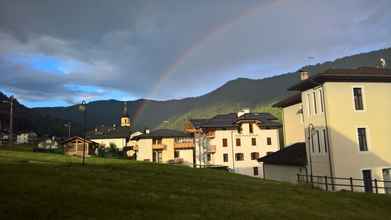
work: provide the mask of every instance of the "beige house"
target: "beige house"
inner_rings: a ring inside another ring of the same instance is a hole
[[[195,142],[196,160],[197,166],[224,166],[237,173],[257,177],[263,177],[263,167],[257,160],[269,152],[273,152],[280,149],[279,136],[279,129],[281,125],[274,116],[268,113],[251,113],[248,109],[237,113],[221,114],[209,119],[191,119],[185,126],[185,130],[193,134],[195,138]]]
[[[391,180],[391,87],[391,69],[369,68],[364,67],[355,69],[330,69],[322,73],[309,77],[307,72],[300,71],[302,81],[289,89],[301,92],[301,97],[303,109],[303,119],[305,135],[306,149],[308,160],[308,173],[316,176],[347,177],[352,177],[356,179],[363,179],[363,181],[356,180],[353,185],[364,185],[364,187],[356,187],[354,191],[372,191],[375,183],[374,179],[381,180]],[[347,184],[342,180],[332,182],[339,184]],[[336,189],[346,189],[346,187],[337,186]],[[383,187],[384,183],[379,183],[378,187]],[[316,181],[322,182],[323,178]],[[383,192],[387,190],[378,189]]]
[[[148,161],[158,163],[166,163],[192,165],[194,164],[194,139],[190,134],[175,130],[165,129],[158,129],[150,131],[148,130],[143,134],[133,137],[132,139],[136,144],[133,149],[135,150],[137,160],[142,161]]]

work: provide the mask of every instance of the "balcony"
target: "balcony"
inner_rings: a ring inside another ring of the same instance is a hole
[[[194,145],[192,141],[188,141],[186,142],[175,142],[174,144],[174,148],[177,149],[190,149],[194,148]]]
[[[216,151],[216,145],[209,145],[207,149],[207,152],[210,153],[215,153]]]
[[[166,145],[164,144],[152,144],[152,149],[155,150],[162,150],[166,149]]]

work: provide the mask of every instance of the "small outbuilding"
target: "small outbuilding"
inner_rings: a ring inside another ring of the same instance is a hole
[[[83,155],[83,151],[84,145],[85,143],[85,154],[86,156],[90,155],[94,153],[94,148],[98,146],[99,144],[93,141],[83,139],[83,138],[77,136],[73,136],[75,137],[72,137],[63,142],[62,144],[64,148],[64,154],[67,155],[77,156],[81,156]]]
[[[306,168],[307,164],[307,160],[305,143],[299,142],[286,147],[280,150],[258,159],[259,162],[263,162],[264,174],[265,179],[280,181],[284,182],[297,183],[297,174],[306,175],[308,170]]]

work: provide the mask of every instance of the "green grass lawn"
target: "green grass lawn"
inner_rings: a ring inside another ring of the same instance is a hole
[[[98,159],[91,158],[87,160],[87,167],[81,167],[79,158],[69,157],[61,155],[38,153],[34,153],[24,150],[13,150],[2,148],[0,152],[0,219],[247,219],[312,219],[379,219],[383,220],[391,218],[391,196],[348,192],[328,193],[310,189],[306,187],[261,180],[216,170],[196,169],[178,166],[158,165],[146,163],[122,160]]]

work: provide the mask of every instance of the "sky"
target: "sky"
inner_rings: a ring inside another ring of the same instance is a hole
[[[142,98],[162,100],[199,96],[212,91],[230,80],[241,77],[257,79],[294,71],[307,64],[315,64],[358,53],[391,47],[391,0],[294,0],[160,0],[66,0],[0,0],[0,90],[8,95],[14,95],[24,104],[30,107],[55,106],[65,106],[75,104],[85,100],[89,101],[106,99],[131,100]]]

